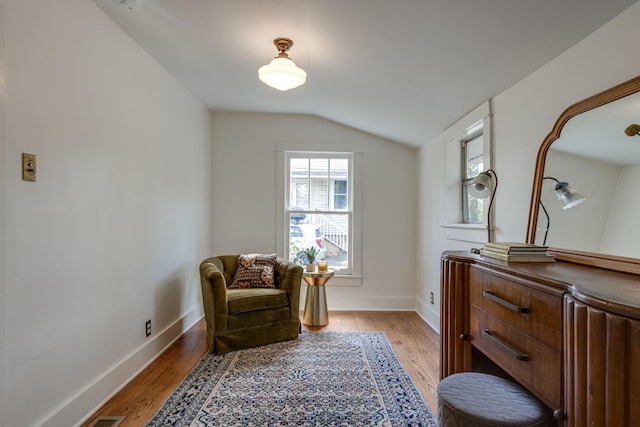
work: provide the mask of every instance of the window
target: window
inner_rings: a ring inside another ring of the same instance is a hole
[[[483,148],[483,133],[477,134],[477,130],[470,138],[461,141],[462,167],[461,179],[462,185],[462,221],[465,223],[478,224],[482,224],[484,220],[484,205],[485,199],[480,199],[469,193],[468,188],[473,180],[480,173],[484,171],[483,162],[484,157]],[[483,131],[481,125],[479,131]]]
[[[353,240],[354,220],[353,215],[354,199],[353,170],[354,158],[352,153],[332,152],[310,152],[288,151],[284,155],[285,171],[284,207],[285,223],[288,230],[285,245],[285,257],[296,263],[305,264],[307,260],[303,250],[315,246],[317,253],[316,260],[327,260],[329,267],[335,270],[337,274],[351,274],[353,270]]]
[[[491,166],[491,102],[487,101],[463,117],[444,131],[442,139],[446,156],[445,197],[445,224],[443,224],[445,238],[459,241],[479,243],[486,241],[486,234],[487,218],[488,200],[476,198],[470,195],[467,189],[472,181],[480,172],[487,171]]]

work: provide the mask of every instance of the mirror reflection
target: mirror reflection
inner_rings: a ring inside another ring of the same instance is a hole
[[[538,213],[535,242],[542,245],[547,234],[546,242],[547,246],[635,258],[640,258],[640,192],[637,187],[640,182],[640,126],[633,127],[640,123],[640,93],[636,93],[573,117],[563,127],[559,138],[552,143],[546,156],[544,175],[540,197],[541,207]],[[564,210],[557,196],[558,182],[566,183],[584,198],[583,202]]]

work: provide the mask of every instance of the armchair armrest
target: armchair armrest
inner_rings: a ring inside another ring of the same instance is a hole
[[[276,275],[278,276],[276,280],[280,284],[277,286],[286,291],[289,297],[289,302],[291,310],[291,319],[294,320],[299,318],[300,292],[303,270],[301,266],[293,263],[279,256],[276,261]]]
[[[221,332],[226,330],[226,319],[228,315],[227,292],[226,281],[224,277],[224,266],[222,260],[217,257],[211,257],[203,261],[200,266],[201,287],[205,317],[207,318],[208,329],[206,334],[213,336],[213,332]]]

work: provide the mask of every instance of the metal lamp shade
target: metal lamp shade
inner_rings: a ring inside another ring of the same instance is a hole
[[[486,198],[490,196],[493,188],[493,182],[492,178],[488,172],[482,172],[475,178],[473,180],[468,188],[469,193],[473,196],[479,198]]]

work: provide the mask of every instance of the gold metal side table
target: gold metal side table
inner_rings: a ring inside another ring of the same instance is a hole
[[[324,326],[328,324],[329,320],[326,299],[325,283],[334,275],[334,271],[330,269],[325,272],[318,272],[317,270],[313,272],[304,272],[303,277],[308,286],[307,288],[303,319],[303,324],[307,326]]]

